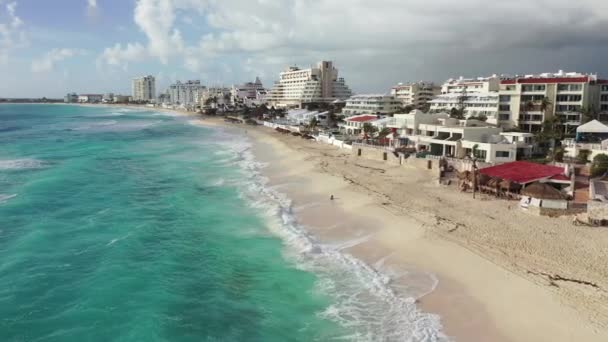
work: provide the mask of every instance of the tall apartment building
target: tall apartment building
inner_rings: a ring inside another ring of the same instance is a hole
[[[154,101],[156,97],[155,78],[152,76],[146,76],[144,77],[136,78],[132,80],[132,95],[133,101]]]
[[[280,73],[280,79],[274,85],[268,94],[267,99],[269,106],[280,107],[302,107],[303,104],[310,103],[327,103],[332,102],[338,99],[345,100],[351,96],[352,92],[346,84],[343,78],[338,78],[338,69],[336,69],[331,61],[320,61],[315,68],[301,69],[297,67],[290,67],[285,71]]]
[[[200,91],[206,88],[205,86],[201,84],[200,80],[190,80],[184,83],[178,81],[175,83],[170,85],[167,91],[169,95],[169,100],[172,104],[177,105],[191,106],[195,105]]]
[[[362,94],[358,95],[355,95],[346,100],[346,104],[342,111],[344,115],[348,116],[360,114],[371,114],[375,115],[382,114],[380,115],[395,113],[401,108],[402,102],[396,99],[394,95],[376,94]]]
[[[608,80],[598,80],[599,94],[599,108],[598,106],[599,113],[599,117],[600,121],[608,121]]]
[[[424,108],[433,98],[441,93],[441,87],[431,82],[421,82],[409,83],[406,84],[400,83],[391,89],[391,95],[395,96],[402,104],[402,106],[411,106],[415,108]]]
[[[567,134],[572,133],[581,123],[583,109],[602,110],[602,103],[608,104],[608,87],[603,87],[602,81],[598,81],[597,75],[592,75],[573,72],[566,73],[560,70],[558,73],[545,73],[537,75],[531,75],[519,76],[501,81],[499,93],[499,123],[504,126],[519,127],[522,131],[531,132],[541,132],[544,120],[558,115],[562,117],[562,127]],[[602,89],[604,89],[606,102],[602,102]],[[605,110],[608,114],[608,106],[604,106]]]

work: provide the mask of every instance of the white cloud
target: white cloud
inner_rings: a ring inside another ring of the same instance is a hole
[[[91,8],[97,8],[97,0],[87,0],[88,7]]]
[[[105,49],[102,54],[98,59],[98,64],[105,64],[111,66],[117,66],[126,69],[129,62],[133,62],[144,59],[147,55],[145,47],[141,43],[127,44],[123,48],[121,44],[117,43],[115,46]]]
[[[6,11],[6,16],[2,12],[2,8],[0,8],[0,63],[6,63],[8,60],[10,55],[13,51],[26,46],[27,42],[23,21],[16,14],[17,2],[9,2],[3,7]]]
[[[81,55],[85,55],[87,51],[80,49],[61,48],[63,49],[54,49],[46,53],[42,58],[38,59],[32,61],[31,66],[31,71],[36,73],[52,71],[57,63],[70,58]]]
[[[347,78],[373,85],[394,82],[401,75],[410,79],[433,79],[464,74],[473,76],[478,73],[528,72],[520,69],[534,65],[532,57],[552,60],[551,68],[573,65],[568,49],[579,49],[583,57],[589,48],[598,49],[608,44],[608,0],[515,0],[505,1],[469,0],[373,0],[137,0],[133,19],[147,39],[143,44],[149,55],[166,64],[179,57],[187,71],[198,72],[205,69],[216,69],[229,58],[235,75],[246,73],[243,78],[265,73],[273,78],[287,64],[307,65],[322,59],[334,59],[341,71],[351,71]],[[194,32],[191,22],[208,28],[194,41],[185,41],[179,28],[185,26]]]

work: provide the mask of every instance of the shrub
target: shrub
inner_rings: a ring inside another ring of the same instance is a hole
[[[577,159],[578,162],[582,164],[586,164],[588,162],[588,158],[591,153],[591,150],[581,149],[578,154]]]
[[[598,177],[604,175],[608,170],[608,155],[604,154],[599,154],[594,157],[591,167],[591,173],[592,177]]]

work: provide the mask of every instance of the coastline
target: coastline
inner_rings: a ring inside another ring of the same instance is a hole
[[[540,340],[563,341],[606,341],[608,334],[606,327],[606,312],[598,302],[606,298],[606,293],[590,293],[594,296],[586,302],[582,297],[569,297],[560,292],[569,290],[565,283],[558,291],[540,275],[522,275],[520,268],[526,261],[522,255],[502,255],[505,251],[492,251],[489,246],[483,246],[469,236],[452,236],[436,228],[454,223],[453,218],[438,212],[438,207],[445,206],[454,214],[464,215],[454,211],[464,195],[451,190],[443,191],[445,197],[435,197],[420,192],[421,198],[414,202],[395,201],[391,187],[404,182],[403,177],[415,178],[406,184],[418,183],[418,188],[404,192],[428,191],[433,196],[440,192],[423,171],[398,169],[379,163],[363,160],[351,161],[349,151],[341,151],[331,146],[280,135],[267,128],[247,126],[247,134],[254,143],[253,153],[260,161],[270,164],[263,172],[270,180],[270,185],[292,198],[297,218],[313,234],[328,243],[349,242],[344,251],[377,268],[407,272],[419,270],[419,279],[424,279],[426,270],[438,278],[438,286],[431,292],[419,291],[419,306],[423,311],[440,314],[445,334],[457,340],[476,341],[527,341]],[[468,220],[491,216],[497,229],[510,215],[517,223],[527,219],[525,214],[512,212],[497,201],[483,201],[478,212],[466,212]],[[190,116],[199,124],[239,129],[239,126],[226,124],[219,118],[203,118],[196,113],[141,106],[117,106]],[[533,270],[543,270],[551,261],[536,260]],[[434,288],[427,273],[425,287]],[[392,177],[397,182],[392,185],[384,181]],[[329,193],[337,196],[335,201],[328,201]],[[465,222],[462,227],[474,227],[470,222]],[[562,226],[567,226],[564,222],[552,220]],[[382,170],[378,180],[371,180]],[[397,280],[390,286],[400,286]],[[590,294],[584,288],[582,294]],[[536,218],[531,221],[542,222]]]

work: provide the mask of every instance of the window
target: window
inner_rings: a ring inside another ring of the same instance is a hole
[[[511,96],[509,95],[500,95],[499,97],[499,101],[502,102],[509,102],[511,100]]]
[[[608,102],[608,94],[603,94],[605,95],[601,95],[601,101],[604,102]]]
[[[522,87],[522,91],[524,92],[537,91],[545,91],[546,87],[546,85],[523,85]]]
[[[507,85],[506,88],[507,91],[512,91],[516,90],[516,86],[514,85]]]
[[[601,91],[608,91],[608,85],[602,85],[601,87]]]
[[[510,120],[510,115],[508,114],[499,114],[499,121],[506,121]]]
[[[510,156],[510,152],[508,151],[496,151],[495,156],[497,158],[509,158]]]
[[[510,111],[510,105],[501,105],[503,104],[499,105],[499,110],[502,111]]]
[[[475,150],[474,156],[479,159],[481,159],[485,160],[487,156],[487,151],[483,150],[482,150],[476,149],[478,150]]]

